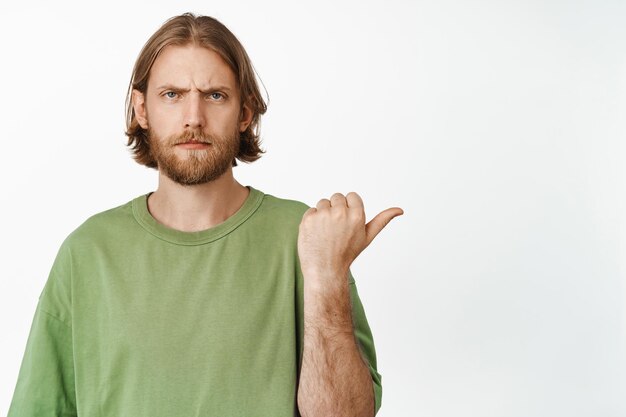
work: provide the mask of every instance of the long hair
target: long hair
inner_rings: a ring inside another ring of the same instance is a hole
[[[260,148],[260,116],[266,112],[267,106],[260,93],[251,61],[241,43],[227,27],[213,17],[197,15],[188,12],[168,19],[150,38],[143,47],[135,63],[126,98],[126,129],[125,134],[128,138],[127,146],[131,147],[132,157],[138,163],[154,169],[159,168],[150,151],[147,129],[142,128],[137,121],[132,103],[132,90],[136,89],[146,95],[150,71],[158,55],[163,48],[169,45],[185,46],[190,44],[208,48],[218,53],[233,71],[238,82],[241,105],[247,104],[253,113],[252,121],[246,130],[240,134],[240,149],[238,155],[233,159],[232,166],[237,166],[236,158],[247,163],[258,160],[265,151]]]

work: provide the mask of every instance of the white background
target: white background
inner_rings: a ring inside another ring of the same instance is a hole
[[[114,5],[55,2],[3,3],[0,7],[2,162],[0,166],[0,227],[2,231],[0,273],[0,416],[8,410],[37,301],[61,241],[88,217],[157,188],[157,173],[132,161],[124,134],[124,101],[135,59],[146,40],[167,18],[187,11],[214,16],[228,26],[244,44],[271,98],[261,129],[266,154],[257,162],[235,168],[236,179],[267,193],[312,204],[337,192],[357,191],[364,200],[368,220],[387,207],[401,206],[406,214],[393,220],[351,266],[376,342],[379,370],[383,378],[383,405],[379,416],[569,416],[626,416],[626,170],[622,166],[626,160],[626,2],[610,1],[446,1],[275,2],[135,1]]]

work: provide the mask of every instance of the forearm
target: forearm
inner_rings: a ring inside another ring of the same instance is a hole
[[[352,321],[349,287],[347,280],[334,288],[314,288],[306,285],[307,280],[305,276],[304,307],[304,332],[303,359],[297,398],[300,414],[304,417],[325,416],[337,416],[374,417],[374,401],[373,384],[368,366],[361,354],[356,341]]]

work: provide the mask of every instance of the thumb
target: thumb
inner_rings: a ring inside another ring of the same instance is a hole
[[[365,247],[367,247],[380,232],[391,220],[397,216],[404,214],[404,212],[401,208],[397,207],[393,207],[385,210],[374,217],[371,221],[366,224],[366,243]]]

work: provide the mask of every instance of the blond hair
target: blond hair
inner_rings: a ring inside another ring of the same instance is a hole
[[[208,16],[196,15],[188,12],[168,19],[150,38],[143,47],[135,63],[126,99],[126,129],[125,134],[128,138],[127,146],[131,147],[133,159],[140,164],[157,169],[157,163],[150,152],[148,132],[139,125],[132,104],[132,90],[136,89],[146,95],[150,71],[158,55],[163,48],[169,45],[185,46],[190,44],[208,48],[219,54],[232,70],[238,82],[241,106],[247,104],[253,114],[251,122],[247,129],[240,134],[240,150],[235,159],[248,163],[259,159],[265,151],[260,148],[260,116],[266,112],[267,106],[260,93],[252,64],[243,46],[231,31],[216,19]],[[237,161],[233,159],[232,165],[237,167]]]

